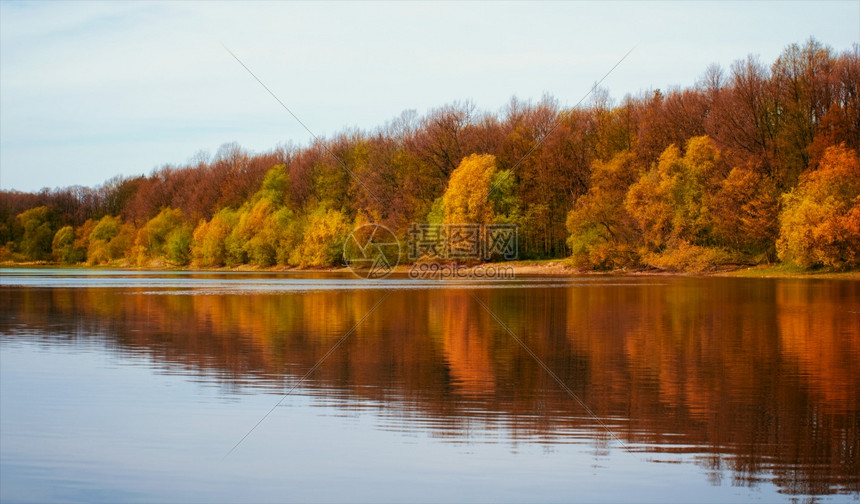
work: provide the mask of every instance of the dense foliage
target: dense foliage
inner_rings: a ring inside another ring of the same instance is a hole
[[[339,264],[341,245],[351,229],[364,222],[380,222],[405,238],[411,223],[518,223],[521,258],[570,258],[579,267],[592,269],[649,268],[698,271],[723,264],[750,264],[783,260],[807,267],[855,268],[860,260],[860,173],[856,154],[860,148],[860,45],[840,54],[812,39],[802,45],[790,45],[769,68],[752,56],[735,62],[727,72],[712,65],[693,88],[652,91],[614,104],[598,89],[590,106],[565,109],[549,96],[534,104],[513,100],[497,114],[478,112],[471,103],[453,103],[419,117],[411,110],[374,132],[347,132],[302,148],[289,146],[253,155],[232,143],[211,157],[202,155],[184,167],[164,166],[148,176],[114,178],[98,188],[75,187],[30,193],[7,191],[0,193],[0,259],[93,264],[235,266],[323,266]]]

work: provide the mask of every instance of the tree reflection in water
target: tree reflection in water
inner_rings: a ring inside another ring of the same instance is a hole
[[[656,461],[694,460],[716,485],[728,469],[736,486],[771,480],[788,494],[819,494],[860,491],[860,435],[858,427],[860,316],[851,310],[860,305],[860,282],[707,278],[637,279],[562,287],[481,289],[474,291],[631,449]],[[376,403],[393,429],[429,429],[441,439],[462,440],[473,429],[493,430],[509,444],[589,442],[608,447],[609,434],[561,390],[464,289],[407,289],[393,294],[305,383],[305,392],[325,397],[346,409]],[[284,384],[298,380],[383,294],[378,290],[337,290],[288,293],[177,293],[169,289],[56,288],[32,289],[5,287],[0,298],[1,328],[6,337],[40,337],[58,344],[97,340],[118,353],[143,354],[168,370],[178,366],[220,383],[229,394],[284,391]]]

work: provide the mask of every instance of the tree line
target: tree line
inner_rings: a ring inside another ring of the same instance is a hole
[[[405,240],[411,223],[511,223],[519,225],[519,251],[522,258],[567,258],[584,269],[650,268],[699,271],[722,265],[785,261],[805,267],[855,268],[860,261],[860,46],[839,52],[813,39],[789,46],[768,66],[753,55],[735,62],[726,70],[712,64],[693,87],[644,92],[615,103],[604,89],[595,89],[590,105],[565,109],[548,94],[536,103],[513,99],[497,113],[478,111],[472,102],[457,102],[429,111],[424,117],[411,110],[373,131],[349,130],[306,146],[285,145],[263,153],[250,153],[235,144],[223,145],[213,157],[201,154],[183,166],[163,166],[147,176],[113,178],[97,188],[74,187],[29,193],[3,191],[0,197],[0,260],[154,266],[167,264],[212,267],[243,265],[314,267],[340,264],[342,243],[353,227],[370,221],[384,224]]]

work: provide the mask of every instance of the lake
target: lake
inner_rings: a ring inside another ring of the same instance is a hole
[[[573,278],[519,278],[502,281],[418,281],[403,277],[369,281],[338,274],[157,272],[39,269],[0,269],[0,498],[4,502],[152,502],[570,502],[747,502],[752,501],[859,502],[860,482],[860,282],[848,280],[590,276]]]

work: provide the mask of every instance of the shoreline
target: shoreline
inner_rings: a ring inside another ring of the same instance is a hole
[[[560,277],[591,276],[661,276],[706,277],[767,278],[788,278],[860,280],[860,270],[836,271],[828,269],[808,270],[786,264],[729,267],[701,272],[681,271],[665,271],[643,268],[606,271],[583,270],[567,265],[564,260],[552,259],[550,260],[528,260],[491,263],[482,263],[483,266],[512,267],[514,275],[530,275]],[[173,266],[166,264],[147,266],[131,266],[120,264],[109,264],[93,266],[82,264],[66,265],[47,262],[8,262],[0,262],[0,268],[19,269],[33,268],[42,269],[118,270],[125,271],[243,272],[278,273],[290,272],[301,273],[351,273],[348,267],[302,268],[283,266],[261,267],[246,265],[235,267],[217,267]],[[394,274],[406,274],[410,270],[408,265],[399,265],[394,268]],[[465,269],[480,265],[464,265]]]

